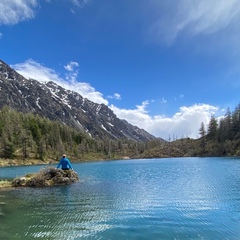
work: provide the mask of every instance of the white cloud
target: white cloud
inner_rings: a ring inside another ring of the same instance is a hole
[[[49,68],[44,66],[37,62],[31,59],[30,59],[22,63],[11,65],[14,69],[25,77],[28,78],[36,79],[41,82],[54,81],[54,82],[60,80],[56,72],[53,70]]]
[[[75,6],[80,7],[80,2],[77,0],[70,0]]]
[[[75,81],[76,83],[78,76],[78,68],[79,64],[76,62],[72,61],[65,66],[63,67],[69,72],[65,74],[66,79],[67,81],[73,83],[73,85]]]
[[[156,39],[156,40],[167,44],[172,44],[183,32],[191,37],[202,34],[207,35],[215,33],[220,31],[226,28],[234,22],[238,24],[240,15],[240,7],[239,0],[204,0],[192,1],[186,0],[164,1],[160,1],[154,0],[153,3],[154,11],[160,11],[156,14],[157,16],[154,22],[151,26],[150,31]]]
[[[86,5],[92,1],[90,0],[69,0],[72,4],[78,7],[82,7],[81,8],[85,6]]]
[[[112,95],[108,95],[107,98],[112,99],[121,100],[121,95],[118,93],[114,93],[113,97]]]
[[[136,109],[131,110],[127,109],[120,109],[115,106],[111,105],[111,108],[120,119],[124,119],[133,125],[137,126],[140,128],[144,129],[155,136],[167,139],[170,137],[174,136],[179,138],[187,136],[193,138],[199,138],[199,131],[200,125],[203,121],[207,125],[211,117],[218,109],[217,107],[206,104],[197,104],[187,107],[181,107],[177,113],[171,117],[161,116],[159,115],[151,117],[147,112],[146,108],[149,103],[148,101],[144,101],[141,106],[136,106]]]
[[[76,62],[72,61],[65,66],[64,67],[65,69],[69,71],[73,71],[75,67],[78,67],[80,65]]]
[[[16,24],[22,21],[29,19],[34,18],[35,14],[35,9],[38,5],[38,4],[37,0],[1,0],[0,3],[0,25],[4,24],[9,25]]]
[[[181,94],[177,97],[173,99],[176,101],[185,97],[184,94]]]
[[[79,93],[80,94],[85,98],[86,98],[96,103],[102,103],[108,105],[108,101],[102,97],[104,96],[99,92],[94,89],[89,83],[83,82],[78,82],[77,79],[78,74],[77,70],[72,70],[74,69],[69,66],[77,66],[79,65],[75,62],[69,62],[71,63],[65,66],[70,73],[66,74],[65,78],[61,78],[54,70],[44,66],[35,61],[31,59],[23,63],[16,64],[11,66],[14,68],[14,69],[25,77],[35,79],[41,82],[43,82],[52,81],[68,90],[72,90]]]
[[[3,36],[3,35],[0,31],[0,40]]]
[[[160,103],[167,103],[167,101],[163,96],[162,99]]]
[[[13,25],[26,20],[31,19],[35,17],[35,11],[40,5],[40,0],[0,0],[0,25]],[[91,2],[91,0],[69,0],[74,6],[82,8]],[[53,1],[49,0],[45,0],[45,2],[51,3]]]

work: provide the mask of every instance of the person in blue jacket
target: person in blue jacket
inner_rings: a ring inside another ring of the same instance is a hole
[[[62,170],[67,170],[72,169],[73,170],[72,166],[69,159],[67,158],[65,154],[63,154],[62,158],[61,158],[57,167],[58,169],[62,164]]]

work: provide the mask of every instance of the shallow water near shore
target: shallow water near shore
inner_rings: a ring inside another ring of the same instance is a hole
[[[64,240],[83,239],[182,239],[223,239],[236,240],[240,239],[240,158],[170,158],[168,159],[134,160],[126,160],[86,163],[73,163],[74,170],[79,174],[80,182],[71,185],[40,188],[22,188],[14,190],[0,191],[0,240],[27,239],[60,239]],[[0,168],[0,178],[12,178],[36,171],[47,166],[37,166]]]

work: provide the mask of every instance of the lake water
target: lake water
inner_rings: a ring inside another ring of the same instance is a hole
[[[81,182],[66,186],[58,186],[34,189],[30,188],[23,188],[14,190],[0,191],[0,240],[31,239],[67,240],[86,239],[111,239],[116,240],[121,239],[138,240],[145,239],[182,240],[191,239],[222,240],[226,239],[233,240],[240,240],[240,158],[170,158],[168,159],[134,160],[126,160],[85,163],[73,163],[74,170],[80,175]],[[35,172],[46,166],[31,166],[27,167],[10,167],[0,168],[0,178],[13,178],[31,172]]]

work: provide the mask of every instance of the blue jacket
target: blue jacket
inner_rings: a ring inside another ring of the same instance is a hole
[[[67,169],[68,168],[73,169],[71,164],[68,158],[64,157],[66,158],[62,157],[60,160],[60,161],[57,167],[58,169],[62,164],[62,169]]]

